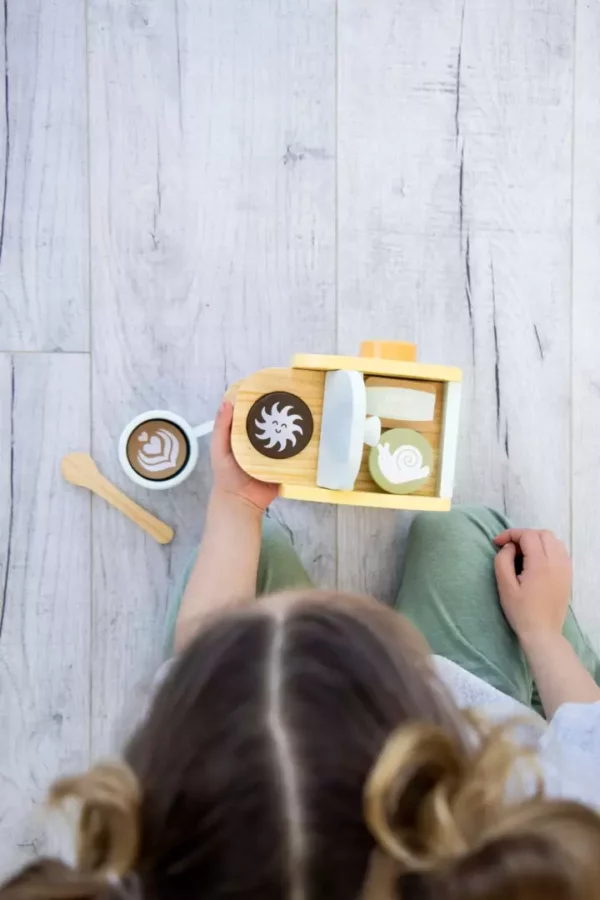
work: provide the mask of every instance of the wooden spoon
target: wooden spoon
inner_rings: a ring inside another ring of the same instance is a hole
[[[104,499],[110,504],[119,510],[161,544],[166,544],[172,541],[174,534],[173,529],[144,509],[128,497],[100,473],[95,462],[88,454],[80,452],[73,452],[63,457],[61,464],[61,471],[64,478],[73,485],[85,487]]]

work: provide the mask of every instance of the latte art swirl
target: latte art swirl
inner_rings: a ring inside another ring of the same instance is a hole
[[[150,419],[140,424],[128,438],[126,451],[128,461],[137,474],[150,481],[165,481],[178,475],[186,465],[190,456],[190,448],[187,436],[179,426],[172,422],[160,419]]]
[[[176,466],[179,453],[180,443],[175,435],[165,429],[159,429],[149,441],[143,444],[137,455],[140,465],[149,472],[156,472],[174,468]],[[143,443],[147,436],[139,435],[137,440]]]

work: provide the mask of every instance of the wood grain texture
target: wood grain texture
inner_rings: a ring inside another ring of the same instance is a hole
[[[325,373],[307,370],[283,369],[265,369],[253,374],[240,385],[236,397],[232,430],[232,450],[238,462],[246,472],[262,481],[309,486],[316,486],[320,432],[322,420]],[[266,457],[251,445],[247,431],[247,418],[252,405],[264,395],[273,391],[285,391],[301,398],[308,405],[313,417],[313,431],[311,440],[302,452],[290,458],[278,460]]]
[[[171,543],[174,535],[172,529],[129,498],[126,494],[121,491],[100,473],[95,463],[89,455],[81,452],[72,452],[63,457],[61,464],[61,471],[64,478],[72,484],[89,490],[117,509],[131,521],[161,544]]]
[[[420,382],[401,379],[393,379],[369,378],[365,380],[367,386],[396,384],[400,387],[405,387],[414,390],[421,390],[435,393],[434,417],[432,421],[426,422],[417,422],[406,420],[392,420],[382,419],[382,425],[385,430],[396,428],[405,428],[412,429],[423,435],[431,446],[433,453],[433,463],[430,476],[420,489],[410,493],[415,497],[435,497],[437,493],[437,486],[440,457],[440,441],[443,411],[444,391],[444,384],[439,382]],[[371,492],[380,490],[372,478],[369,469],[369,458],[370,448],[365,447],[363,451],[363,459],[360,472],[356,482],[356,488],[365,491]]]
[[[381,8],[362,0],[344,0],[340,3],[338,36],[339,212],[338,352],[349,352],[366,336],[417,341],[419,360],[436,364],[460,364],[449,331],[443,348],[434,336],[447,325],[443,318],[432,316],[433,297],[443,304],[454,286],[458,297],[461,286],[460,258],[456,248],[457,194],[453,127],[454,73],[461,10],[459,4],[393,0]],[[403,540],[411,518],[405,513],[394,518],[375,511],[349,510],[340,511],[338,537],[341,586],[370,593],[389,603],[397,592]],[[428,322],[426,337],[419,328],[421,320]],[[377,553],[365,549],[377,546]]]
[[[14,513],[14,499],[13,466],[14,452],[13,443],[14,407],[14,375],[12,357],[0,353],[0,592],[0,652],[3,619],[10,562]]]
[[[459,365],[465,372],[462,435],[458,458],[457,500],[493,504],[525,524],[546,524],[568,538],[569,524],[569,399],[569,280],[570,140],[574,5],[555,0],[541,6],[536,0],[512,0],[506,3],[418,0],[373,5],[364,0],[342,0],[339,9],[339,257],[338,352],[347,352],[376,327],[385,337],[417,341],[421,361]],[[339,551],[344,585],[391,599],[397,583],[398,530],[406,529],[407,519],[392,524],[376,513],[349,511],[339,518]],[[373,542],[380,548],[377,554],[360,551]]]
[[[383,429],[399,427],[415,428],[425,434],[435,432],[437,428],[435,420],[435,397],[439,391],[443,392],[445,385],[441,383],[416,382],[412,380],[375,377],[366,377],[365,384],[367,391],[367,411],[369,415],[379,415]],[[417,420],[411,419],[389,418],[389,410],[384,406],[380,407],[378,401],[372,402],[373,393],[369,388],[378,389],[400,388],[403,392],[405,388],[411,394],[418,392],[429,396],[426,401],[429,404],[433,403],[434,413],[432,420],[424,417]]]
[[[600,556],[600,531],[598,525],[598,510],[600,506],[600,443],[598,436],[600,417],[600,362],[597,337],[600,333],[600,259],[598,253],[600,242],[600,183],[598,179],[598,160],[600,152],[600,97],[596,86],[600,83],[600,6],[582,2],[577,6],[576,59],[574,146],[573,248],[573,371],[572,546],[574,570],[573,602],[576,613],[597,647],[600,648],[600,609],[598,579],[598,560]]]
[[[453,367],[409,361],[403,361],[357,356],[306,354],[295,354],[292,358],[291,365],[297,368],[329,371],[344,370],[356,370],[369,374],[386,375],[392,377],[404,377],[414,379],[422,379],[444,381],[459,381],[463,378],[460,369]]]
[[[361,467],[356,480],[354,492],[342,492],[316,489],[324,393],[325,372],[301,368],[296,369],[265,369],[253,374],[242,382],[237,391],[232,430],[232,449],[237,460],[244,470],[259,480],[281,484],[280,496],[284,497],[350,505],[353,494],[355,505],[403,509],[421,508],[417,499],[406,504],[402,495],[373,498],[370,494],[380,494],[381,490],[370,475],[368,459],[371,447],[364,446]],[[301,398],[312,412],[314,425],[313,436],[306,448],[295,457],[277,460],[266,457],[253,447],[248,438],[246,424],[249,411],[258,399],[275,390],[288,392]],[[415,497],[430,498],[435,496],[438,473],[439,449],[443,408],[444,384],[437,382],[420,382],[398,379],[368,378],[367,383],[399,386],[425,390],[435,394],[434,419],[430,422],[387,421],[386,428],[415,428],[426,436],[433,450],[433,464],[430,477],[421,489],[413,493]],[[432,509],[431,504],[424,504],[422,508]]]
[[[89,345],[88,245],[89,238],[87,146],[86,57],[85,3],[75,0],[6,0],[0,6],[0,71],[4,73],[0,80],[0,350],[87,350]]]
[[[412,494],[398,495],[389,493],[361,490],[345,491],[295,485],[282,485],[280,489],[280,497],[318,503],[334,504],[348,507],[357,506],[381,509],[388,511],[405,510],[409,511],[448,512],[451,507],[451,501],[447,499],[420,495],[416,492]]]
[[[87,766],[89,755],[90,538],[90,496],[61,481],[60,458],[72,448],[89,449],[89,360],[84,355],[30,355],[0,356],[0,487],[6,506],[0,518],[0,530],[4,611],[0,640],[0,695],[2,699],[2,740],[0,744],[0,869],[1,873],[37,852],[44,853],[44,834],[32,814],[34,806],[40,802],[53,778],[60,774]]]
[[[135,414],[151,408],[169,408],[195,423],[211,417],[227,384],[263,367],[286,364],[293,352],[306,348],[317,352],[331,349],[335,327],[335,206],[335,8],[333,0],[268,0],[262,3],[180,0],[89,0],[92,205],[94,399],[93,454],[104,472],[176,529],[177,538],[170,549],[160,548],[130,530],[114,512],[95,504],[93,746],[98,753],[111,746],[115,717],[141,677],[153,671],[162,652],[162,626],[169,585],[175,584],[199,536],[210,480],[206,442],[202,443],[198,468],[184,486],[150,496],[126,483],[117,465],[116,448],[120,429]],[[274,511],[294,533],[305,562],[320,582],[336,577],[335,516],[331,510],[287,503]]]
[[[458,499],[496,505],[518,523],[549,528],[568,541],[570,528],[570,484],[563,474],[570,469],[570,325],[571,313],[570,284],[571,170],[574,3],[557,0],[542,4],[529,0],[496,5],[491,19],[487,2],[466,3],[461,38],[457,139],[458,233],[462,247],[464,316],[457,340],[474,362],[463,394],[462,449],[458,456],[456,487]],[[453,307],[448,303],[445,316],[449,321]]]

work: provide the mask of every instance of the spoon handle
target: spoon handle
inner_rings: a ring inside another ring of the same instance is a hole
[[[133,501],[123,493],[111,482],[98,472],[88,483],[89,489],[119,510],[158,542],[166,545],[172,541],[174,534],[173,529]]]

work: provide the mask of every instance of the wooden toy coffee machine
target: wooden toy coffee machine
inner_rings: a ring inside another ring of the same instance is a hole
[[[282,498],[394,509],[448,511],[451,505],[458,437],[462,372],[457,368],[416,362],[416,345],[389,341],[368,341],[361,345],[360,357],[302,354],[293,356],[290,367],[259,370],[238,384],[234,402],[232,449],[238,463],[250,475],[260,480],[277,483]]]

